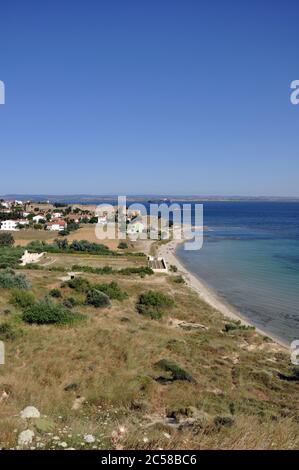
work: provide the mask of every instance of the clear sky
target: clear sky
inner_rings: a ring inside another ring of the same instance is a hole
[[[169,194],[280,195],[299,196],[299,107],[290,104],[290,82],[299,78],[299,4],[298,0],[85,0],[2,0],[0,6],[0,79],[6,84],[6,104],[0,107],[0,193],[101,194]]]

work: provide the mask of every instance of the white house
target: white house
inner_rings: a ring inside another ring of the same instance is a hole
[[[24,226],[29,225],[29,221],[26,219],[19,219],[17,222],[18,224]]]
[[[37,224],[42,220],[45,220],[45,218],[41,215],[40,214],[35,216],[31,219]]]
[[[60,219],[62,217],[62,213],[58,212],[54,212],[51,216],[51,219]]]
[[[67,226],[67,224],[64,220],[60,219],[54,219],[47,223],[46,229],[50,231],[62,231],[66,230]]]
[[[17,228],[18,222],[14,220],[6,220],[1,222],[1,226],[0,230],[3,231],[16,231],[19,229]]]

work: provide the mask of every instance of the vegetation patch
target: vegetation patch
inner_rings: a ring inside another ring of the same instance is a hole
[[[172,298],[160,292],[151,290],[146,293],[141,294],[139,298],[138,302],[136,306],[138,313],[139,313],[152,319],[158,319],[162,318],[165,309],[170,308],[174,306],[174,302]]]
[[[13,270],[9,269],[7,269],[1,272],[0,273],[0,288],[4,288],[8,289],[13,288],[25,289],[29,288],[29,284],[25,276],[20,274],[16,274]]]
[[[62,305],[54,303],[48,300],[42,300],[44,301],[37,302],[23,313],[22,318],[24,321],[30,324],[59,324],[63,325],[67,324],[71,324],[77,321],[82,320],[86,317],[85,316],[77,313],[73,313],[68,309]]]
[[[76,264],[72,266],[72,271],[80,271],[88,273],[103,275],[108,274],[112,274],[128,276],[134,274],[140,275],[140,277],[144,277],[146,275],[153,275],[154,271],[147,266],[135,267],[130,267],[119,269],[114,269],[110,266],[107,266],[96,268],[89,266],[84,266]]]
[[[86,300],[86,304],[94,306],[96,308],[104,308],[110,306],[110,301],[109,297],[105,293],[93,288],[94,289],[90,289],[87,293]]]
[[[13,340],[14,340],[23,334],[23,330],[19,327],[11,322],[4,322],[0,324],[0,340],[4,341]]]
[[[254,326],[246,325],[242,324],[240,320],[236,320],[229,323],[226,323],[224,327],[224,332],[228,332],[237,330],[246,331],[251,331],[255,330],[255,328]]]
[[[67,282],[68,287],[69,287],[80,293],[86,293],[91,289],[91,285],[87,278],[79,277],[75,277],[75,278],[68,281]]]
[[[6,246],[11,247],[13,246],[15,242],[14,238],[11,233],[0,233],[0,247]]]
[[[95,289],[104,293],[111,299],[113,299],[121,301],[127,298],[128,298],[128,294],[120,288],[118,284],[116,282],[112,282],[108,284],[106,283],[100,284],[96,284],[94,287]]]
[[[33,292],[22,289],[16,289],[16,288],[12,290],[10,299],[10,303],[17,307],[22,309],[22,310],[27,308],[31,306],[35,303],[35,297],[33,293]]]
[[[23,248],[17,247],[15,248],[1,245],[3,246],[0,246],[0,267],[1,269],[10,268],[15,268],[20,264],[20,260],[24,252]]]
[[[53,288],[55,289],[52,289],[49,293],[50,296],[54,298],[61,298],[62,296],[61,291],[57,288]]]
[[[193,376],[179,365],[173,361],[167,359],[163,359],[159,361],[154,365],[157,367],[170,374],[168,375],[170,376],[165,376],[159,377],[155,380],[161,381],[160,382],[172,380],[171,381],[181,380],[182,381],[187,381],[193,383],[197,383]]]

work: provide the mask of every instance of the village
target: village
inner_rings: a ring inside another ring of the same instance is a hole
[[[52,204],[48,201],[35,203],[31,201],[11,200],[0,199],[0,231],[12,231],[14,232],[26,229],[41,230],[46,230],[52,232],[58,232],[62,235],[67,235],[71,232],[77,230],[81,224],[95,224],[106,225],[117,217],[118,207],[115,207],[112,211],[111,206],[85,206],[80,204],[70,205],[59,203]],[[130,231],[132,234],[137,233],[142,233],[145,227],[140,218],[140,212],[136,211],[127,211],[126,218],[126,223],[130,225]]]

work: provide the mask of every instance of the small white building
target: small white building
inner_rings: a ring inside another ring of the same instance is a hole
[[[54,212],[51,216],[52,221],[54,219],[60,219],[62,217],[62,213],[58,212]]]
[[[23,226],[29,225],[29,221],[26,219],[20,219],[16,222],[20,225]]]
[[[148,266],[156,273],[167,273],[168,271],[168,267],[166,262],[164,258],[162,257],[157,257],[149,256],[148,259]]]
[[[62,231],[66,230],[67,226],[67,224],[64,220],[58,219],[54,219],[47,223],[46,229],[50,231]]]
[[[45,218],[41,215],[40,214],[35,216],[31,219],[37,224],[42,220],[45,220]]]
[[[3,231],[18,231],[17,225],[18,227],[18,222],[14,220],[6,220],[1,222],[1,226],[0,230]]]

